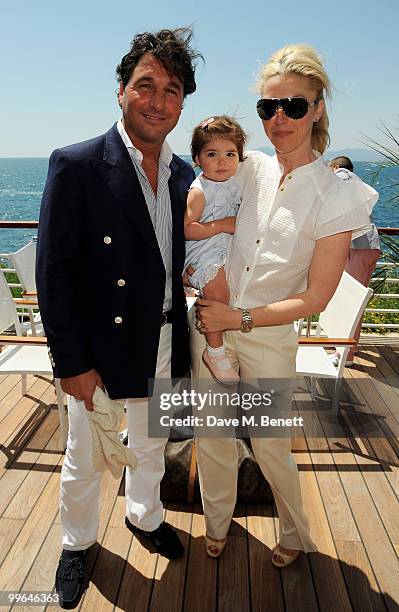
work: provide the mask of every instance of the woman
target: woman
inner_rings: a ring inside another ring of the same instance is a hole
[[[368,225],[368,216],[378,197],[377,193],[355,177],[350,181],[339,181],[325,165],[321,156],[329,142],[325,97],[330,91],[329,79],[316,52],[307,45],[286,46],[274,54],[260,72],[259,89],[262,97],[256,105],[265,133],[274,146],[277,155],[269,157],[259,152],[249,153],[236,174],[243,198],[239,212],[226,270],[231,297],[229,306],[206,300],[198,300],[196,326],[201,334],[225,330],[226,353],[242,379],[284,379],[291,402],[297,343],[292,321],[323,310],[333,295],[344,269],[353,231]],[[316,550],[303,509],[297,467],[291,453],[291,442],[288,436],[277,438],[251,438],[253,450],[262,472],[271,485],[279,516],[279,543],[273,552],[272,562],[280,568],[294,562],[300,551],[309,552]],[[236,499],[237,455],[235,439],[198,437],[197,441],[199,473],[206,524],[206,544],[208,555],[218,556],[223,550]],[[203,347],[202,336],[192,329],[192,358],[194,383],[207,375],[200,358]]]

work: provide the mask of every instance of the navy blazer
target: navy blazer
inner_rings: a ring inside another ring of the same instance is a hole
[[[155,376],[165,285],[165,269],[145,199],[130,157],[115,124],[107,133],[91,140],[54,151],[50,158],[48,176],[42,200],[39,224],[36,269],[38,298],[55,376],[62,378],[74,376],[95,368],[101,376],[111,398],[146,397],[149,393],[148,380]],[[172,304],[174,320],[172,326],[172,377],[177,378],[186,375],[189,370],[188,333],[182,275],[185,256],[184,219],[187,191],[195,174],[188,164],[174,155],[171,164],[170,191],[173,227],[172,236]]]

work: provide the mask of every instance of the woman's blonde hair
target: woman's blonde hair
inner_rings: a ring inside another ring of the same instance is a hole
[[[331,95],[331,86],[329,78],[324,68],[321,58],[311,46],[304,44],[287,45],[271,55],[268,62],[261,69],[257,83],[257,91],[261,94],[265,82],[272,77],[277,76],[285,76],[289,74],[295,74],[301,77],[309,79],[317,92],[317,101],[323,100]],[[330,140],[328,130],[329,122],[326,107],[323,114],[318,121],[313,124],[312,133],[312,147],[322,153],[324,152],[328,145]]]

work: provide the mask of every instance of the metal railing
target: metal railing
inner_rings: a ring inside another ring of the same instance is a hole
[[[398,314],[398,323],[371,323],[363,322],[362,328],[375,329],[383,329],[395,331],[399,329],[399,303],[397,308],[366,308],[364,313],[394,314]],[[0,220],[0,228],[33,229],[38,228],[38,221],[24,221]],[[399,228],[382,227],[378,229],[379,234],[383,234],[393,236],[399,236]],[[381,298],[399,300],[399,293],[381,293],[374,294],[372,299],[377,298]],[[399,264],[380,262],[377,264],[379,269],[385,268],[394,270],[399,268]],[[384,282],[389,285],[399,284],[399,276],[395,278],[391,277],[386,278]],[[304,322],[304,326],[310,333],[310,327],[317,326],[317,322],[311,322]],[[2,268],[3,272],[10,273],[15,273],[15,269],[9,267],[7,268]],[[8,283],[11,288],[21,288],[21,283]],[[7,254],[5,253],[0,253],[0,260],[7,260]]]

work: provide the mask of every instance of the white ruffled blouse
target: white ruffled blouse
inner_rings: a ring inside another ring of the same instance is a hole
[[[370,224],[369,216],[378,198],[378,193],[353,174],[351,181],[341,181],[325,164],[322,157],[291,172],[279,188],[279,184],[283,171],[276,156],[271,157],[261,152],[248,152],[244,161],[240,163],[235,177],[242,195],[242,202],[238,213],[235,233],[230,245],[226,267],[226,271],[230,292],[230,306],[242,308],[253,308],[285,299],[306,289],[308,270],[311,262],[316,240],[341,232],[352,230],[354,238],[363,233]]]

